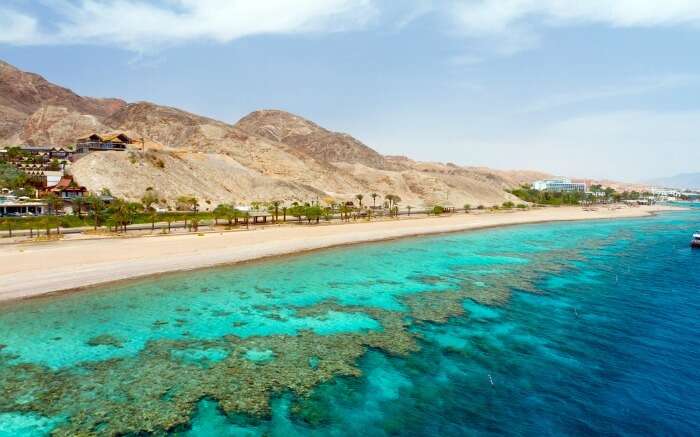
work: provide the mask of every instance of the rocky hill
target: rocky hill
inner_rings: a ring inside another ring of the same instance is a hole
[[[0,146],[24,143],[66,145],[87,132],[124,131],[137,141],[128,152],[98,152],[87,155],[73,164],[71,170],[78,182],[95,191],[107,187],[116,195],[138,200],[147,187],[152,187],[171,203],[180,195],[196,195],[208,208],[224,202],[315,200],[330,197],[338,201],[352,199],[358,193],[396,194],[402,197],[404,205],[422,206],[438,203],[460,206],[465,203],[491,205],[514,199],[503,190],[523,182],[525,173],[512,175],[481,168],[466,168],[451,164],[416,162],[407,158],[384,156],[349,135],[330,131],[294,114],[273,110],[255,111],[233,125],[173,108],[145,102],[129,104],[118,99],[100,99],[81,97],[69,90],[52,84],[35,74],[22,72],[6,63],[0,63]]]
[[[320,161],[331,163],[357,163],[380,169],[400,169],[401,167],[393,164],[380,154],[351,136],[346,134],[329,131],[304,118],[279,110],[260,110],[252,113],[239,120],[235,126],[245,132],[275,142],[286,144],[291,148],[316,159]]]
[[[82,97],[65,88],[53,84],[38,75],[21,71],[0,60],[0,143],[5,144],[27,143],[32,144],[64,144],[73,140],[76,130],[81,132],[101,128],[101,120],[126,105],[124,101],[117,99],[99,99]]]

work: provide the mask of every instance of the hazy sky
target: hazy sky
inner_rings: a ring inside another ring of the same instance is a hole
[[[121,97],[129,101],[146,100],[177,107],[232,123],[255,108],[278,108],[297,113],[333,130],[348,132],[384,154],[402,154],[418,159],[507,168],[539,169],[559,174],[639,180],[700,169],[700,0],[216,0],[0,0],[0,58],[84,95]]]

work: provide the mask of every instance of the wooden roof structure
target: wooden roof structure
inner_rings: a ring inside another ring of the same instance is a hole
[[[111,133],[103,134],[93,133],[87,136],[76,139],[78,143],[94,142],[122,144],[131,144],[133,141],[126,134],[117,132],[118,133]]]

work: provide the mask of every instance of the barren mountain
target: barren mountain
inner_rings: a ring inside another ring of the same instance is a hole
[[[116,195],[137,200],[148,187],[155,188],[171,205],[179,195],[194,195],[203,201],[205,210],[223,202],[267,201],[272,199],[305,201],[330,198],[340,201],[353,199],[356,194],[397,194],[403,199],[402,204],[418,207],[438,203],[461,206],[465,203],[491,205],[515,199],[503,189],[520,184],[524,178],[480,168],[465,168],[453,164],[421,163],[402,157],[385,157],[349,135],[330,131],[294,114],[275,110],[255,111],[233,125],[176,109],[145,102],[129,104],[117,99],[97,99],[81,97],[69,90],[52,84],[37,75],[20,71],[4,63],[0,63],[0,145],[10,145],[20,143],[66,145],[88,132],[123,131],[137,141],[127,152],[94,152],[72,164],[71,171],[79,183],[94,191],[107,187]]]
[[[0,60],[0,142],[7,144],[27,143],[32,144],[42,144],[46,143],[62,145],[74,138],[74,131],[97,126],[102,118],[107,117],[127,103],[118,99],[98,99],[80,96],[65,88],[53,84],[38,75],[21,71]],[[84,115],[89,118],[83,120]],[[69,118],[73,120],[62,121]]]
[[[236,127],[247,133],[273,141],[285,144],[292,148],[320,161],[331,163],[343,162],[353,164],[357,163],[380,169],[391,169],[396,167],[387,161],[384,156],[347,134],[332,132],[319,126],[312,122],[296,115],[284,111],[274,110],[258,110],[246,116],[236,123]]]

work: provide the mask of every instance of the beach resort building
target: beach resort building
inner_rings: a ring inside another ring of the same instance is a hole
[[[78,197],[83,197],[87,195],[87,190],[84,186],[80,186],[74,181],[72,176],[68,175],[64,175],[55,186],[51,187],[49,191],[55,194],[59,197],[65,200],[69,200],[74,199]]]
[[[33,216],[46,214],[47,208],[47,204],[38,199],[31,199],[28,197],[18,197],[8,194],[0,194],[0,217],[11,216]]]
[[[573,182],[569,179],[565,178],[555,178],[557,179],[541,180],[536,181],[532,184],[532,188],[539,191],[562,192],[586,192],[586,183]]]
[[[62,147],[44,146],[21,146],[20,149],[24,152],[39,158],[42,162],[47,162],[54,159],[61,160],[68,160],[73,153],[74,152],[70,150]]]
[[[76,152],[82,154],[97,151],[122,151],[126,150],[128,144],[132,144],[133,142],[128,136],[122,133],[100,134],[94,133],[76,140]]]
[[[680,197],[681,195],[681,191],[676,189],[670,188],[659,188],[653,187],[651,188],[651,192],[654,196],[663,197]]]

